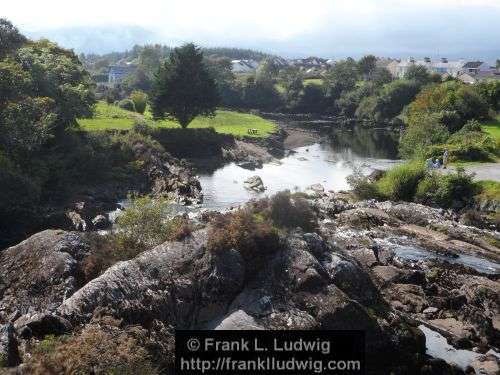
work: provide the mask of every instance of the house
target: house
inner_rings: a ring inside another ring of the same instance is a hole
[[[500,71],[492,69],[491,70],[479,71],[476,73],[463,72],[456,77],[461,81],[468,84],[474,84],[481,81],[496,80],[500,80]]]
[[[479,61],[470,61],[472,62],[468,62],[465,64],[463,66],[462,72],[465,73],[472,74],[476,74],[483,71],[490,71],[491,67],[486,63]]]
[[[388,64],[387,68],[395,78],[402,78],[411,66],[424,66],[430,72],[453,77],[457,77],[466,73],[473,76],[481,72],[491,72],[492,68],[486,63],[479,61],[466,61],[462,59],[459,60],[451,61],[446,58],[435,60],[426,57],[422,59],[418,59],[410,58],[406,60],[398,61],[399,62],[394,61]],[[464,79],[468,80],[470,79],[464,76]]]
[[[115,85],[122,83],[122,82],[126,77],[134,72],[136,68],[134,65],[122,65],[124,66],[114,65],[116,66],[111,66],[109,67],[108,78],[108,85],[114,86]]]
[[[254,72],[257,68],[259,65],[259,63],[253,60],[233,60],[231,61],[232,67],[232,71],[235,73],[247,73]]]

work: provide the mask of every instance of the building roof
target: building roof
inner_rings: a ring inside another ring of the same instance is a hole
[[[478,61],[470,61],[472,62],[467,62],[464,66],[464,68],[476,68],[480,67],[483,63],[484,62]]]

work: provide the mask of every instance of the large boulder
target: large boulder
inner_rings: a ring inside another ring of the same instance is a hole
[[[20,316],[25,314],[43,311],[54,311],[65,299],[70,297],[78,288],[78,263],[83,260],[89,249],[87,244],[79,233],[59,230],[47,230],[34,235],[17,245],[0,252],[0,314],[4,319],[13,314]]]
[[[15,335],[15,331],[13,326],[10,322],[4,325],[0,325],[0,368],[5,367],[12,367],[16,366],[21,362],[18,350],[18,344]]]

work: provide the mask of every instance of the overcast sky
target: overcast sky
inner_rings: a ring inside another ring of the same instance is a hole
[[[62,0],[1,0],[0,17],[7,17],[23,31],[37,36],[46,35],[69,47],[88,52],[93,49],[108,49],[121,50],[136,42],[162,42],[166,44],[175,44],[187,41],[194,41],[203,45],[250,47],[289,56],[319,55],[325,57],[359,56],[368,53],[386,56],[430,56],[500,58],[500,0],[299,0],[150,0],[130,1],[88,0],[81,2]],[[130,26],[130,32],[123,31]]]

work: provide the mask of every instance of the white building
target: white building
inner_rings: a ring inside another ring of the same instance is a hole
[[[436,73],[442,75],[446,74],[456,78],[463,70],[465,65],[470,63],[464,60],[450,61],[445,58],[438,60],[431,60],[430,58],[426,58],[418,60],[412,58],[402,61],[394,61],[388,64],[387,68],[395,78],[403,78],[411,66],[425,66],[429,72]]]
[[[253,60],[233,60],[231,61],[232,67],[232,71],[235,73],[247,73],[254,72],[257,68],[259,65],[259,63]]]

